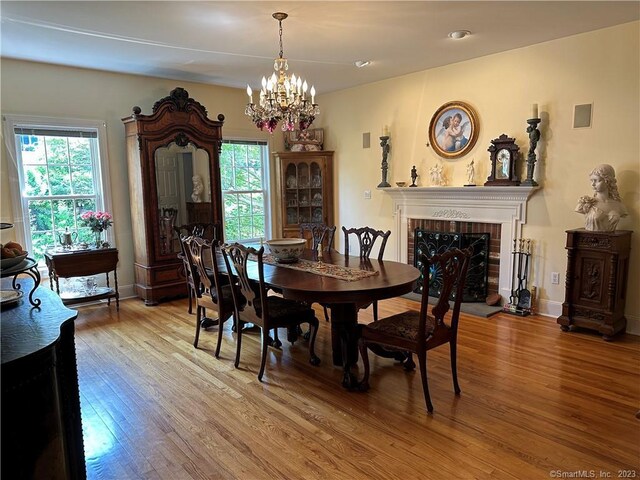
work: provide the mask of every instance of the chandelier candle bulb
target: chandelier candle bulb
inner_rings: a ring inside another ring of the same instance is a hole
[[[316,92],[314,86],[312,86],[311,89],[310,94],[311,92],[311,103],[314,104],[315,104],[315,96]]]
[[[252,94],[252,90],[248,84],[247,86],[247,90],[246,90],[248,95],[250,99],[250,103],[253,104]]]
[[[537,103],[533,103],[531,106],[531,118],[538,118],[538,105]]]

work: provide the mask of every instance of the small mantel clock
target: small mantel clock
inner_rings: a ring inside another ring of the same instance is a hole
[[[484,185],[487,186],[516,186],[520,184],[517,174],[516,169],[519,152],[519,147],[515,143],[515,139],[509,137],[505,134],[501,134],[498,138],[491,141],[491,146],[487,149],[490,153],[491,169],[491,173]]]

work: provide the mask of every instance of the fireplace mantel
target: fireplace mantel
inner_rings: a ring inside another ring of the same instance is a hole
[[[541,187],[519,187],[501,186],[488,187],[478,186],[476,187],[423,187],[379,188],[393,199],[396,228],[400,236],[397,245],[396,257],[398,261],[407,262],[408,228],[408,219],[433,219],[469,222],[501,224],[500,255],[499,292],[504,298],[508,298],[510,294],[512,265],[512,257],[511,253],[514,240],[521,237],[522,227],[526,222],[527,204],[529,197]]]

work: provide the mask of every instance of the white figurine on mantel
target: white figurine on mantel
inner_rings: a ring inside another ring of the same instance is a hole
[[[475,182],[474,179],[475,173],[474,160],[472,159],[470,163],[467,166],[467,185],[470,186],[475,186]]]
[[[446,179],[443,170],[442,164],[437,164],[429,169],[431,182],[435,186],[446,186]]]
[[[204,187],[202,177],[199,175],[194,175],[192,178],[193,188],[191,196],[192,202],[196,203],[200,203],[203,201],[203,197]]]
[[[620,218],[628,215],[627,209],[621,202],[613,167],[607,164],[602,164],[594,168],[590,173],[590,181],[594,192],[594,196],[584,196],[580,198],[575,210],[577,212],[585,215],[585,229],[591,231],[615,231]]]

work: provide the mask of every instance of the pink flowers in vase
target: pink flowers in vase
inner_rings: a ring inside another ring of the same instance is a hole
[[[103,212],[99,211],[95,212],[91,211],[87,211],[80,216],[81,221],[83,225],[88,227],[94,232],[101,232],[108,229],[112,224],[112,215],[107,212]]]

